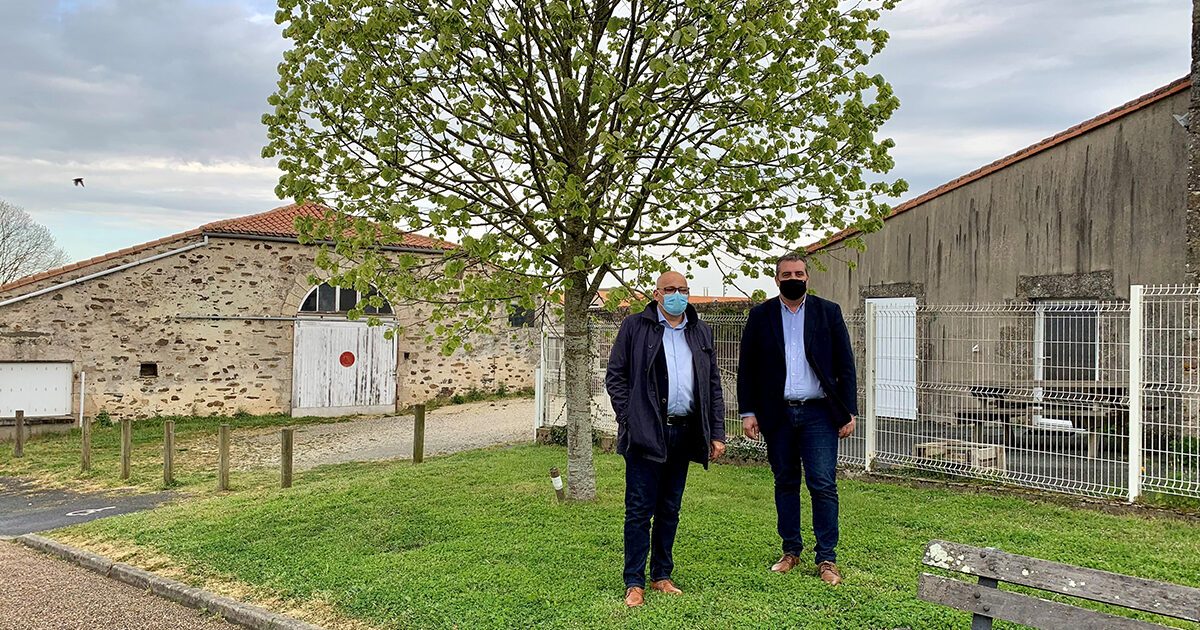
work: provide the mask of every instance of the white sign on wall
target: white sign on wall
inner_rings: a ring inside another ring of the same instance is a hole
[[[916,329],[916,299],[912,297],[895,298],[870,298],[869,302],[876,304],[876,320],[875,359],[876,363],[875,398],[878,417],[915,419],[917,415],[916,381],[917,376]]]
[[[26,417],[41,417],[70,416],[72,411],[72,396],[73,374],[72,364],[63,362],[0,362],[0,418],[13,418],[17,410],[23,410]]]

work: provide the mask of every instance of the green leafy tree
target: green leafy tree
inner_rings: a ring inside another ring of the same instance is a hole
[[[836,0],[762,1],[646,0],[281,0],[277,17],[295,46],[284,54],[273,112],[263,116],[270,133],[264,157],[280,157],[279,196],[335,207],[328,220],[303,224],[312,238],[337,241],[320,263],[337,281],[366,288],[370,282],[391,300],[427,303],[447,352],[459,347],[468,332],[487,327],[498,303],[559,305],[565,334],[569,494],[574,499],[594,498],[589,391],[588,306],[604,282],[618,284],[610,305],[651,284],[661,270],[717,266],[727,281],[763,274],[770,257],[795,246],[803,234],[837,228],[877,229],[888,207],[876,199],[903,193],[904,182],[871,181],[871,174],[890,170],[892,141],[875,138],[879,127],[899,105],[888,82],[863,70],[888,37],[872,25],[895,0],[866,0],[848,8]],[[435,266],[414,255],[391,260],[378,249],[417,229],[462,243]]]

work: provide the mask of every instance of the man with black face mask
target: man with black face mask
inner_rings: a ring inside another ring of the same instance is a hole
[[[857,411],[856,373],[848,333],[838,304],[807,294],[807,267],[803,256],[788,253],[778,260],[775,279],[781,295],[750,310],[741,343],[738,372],[738,402],[745,435],[753,439],[764,436],[774,477],[778,532],[782,540],[783,556],[770,569],[784,574],[799,564],[802,549],[800,487],[802,475],[811,495],[815,561],[820,579],[835,586],[843,581],[835,561],[838,536],[838,499],[836,481],[838,440],[854,433]]]
[[[690,461],[705,465],[722,454],[725,440],[725,410],[711,327],[699,319],[694,308],[689,305],[687,279],[678,272],[667,272],[658,279],[652,302],[642,311],[625,318],[613,343],[606,374],[606,385],[618,423],[617,451],[626,458],[626,477],[624,538],[625,556],[623,577],[626,589],[625,605],[635,607],[644,604],[647,556],[650,561],[650,589],[671,595],[683,592],[671,580],[673,565],[672,550]]]

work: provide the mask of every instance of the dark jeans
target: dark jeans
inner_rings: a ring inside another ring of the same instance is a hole
[[[802,550],[800,489],[802,477],[811,495],[816,562],[836,561],[836,547],[838,540],[838,503],[836,472],[838,443],[837,430],[832,426],[830,410],[826,403],[795,407],[787,406],[783,422],[764,435],[768,449],[768,457],[775,480],[775,499],[778,519],[777,528],[782,541],[782,551],[799,556]]]
[[[660,463],[626,455],[626,480],[624,540],[625,559],[624,580],[626,587],[645,587],[646,556],[650,555],[650,577],[654,581],[670,578],[673,568],[672,550],[679,521],[679,516],[689,463],[687,446],[699,428],[670,426],[664,428],[668,454],[666,462]]]

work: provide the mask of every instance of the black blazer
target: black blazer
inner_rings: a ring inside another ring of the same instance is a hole
[[[783,394],[786,377],[786,363],[780,298],[775,297],[750,310],[740,345],[737,388],[739,413],[755,413],[761,429],[769,431],[784,418],[784,401]],[[858,414],[856,370],[847,329],[839,306],[833,302],[808,294],[805,305],[804,339],[806,356],[823,389],[832,402],[834,426],[840,427]]]
[[[663,426],[666,411],[668,386],[665,356],[662,346],[663,330],[657,319],[657,304],[652,302],[640,313],[634,313],[624,319],[612,346],[606,372],[606,386],[618,425],[617,452],[657,462],[667,461],[667,447]],[[712,331],[708,324],[699,319],[694,307],[689,305],[686,311],[688,322],[684,336],[693,356],[693,370],[697,410],[701,417],[704,440],[692,445],[688,458],[707,467],[713,441],[725,442],[725,406]]]

